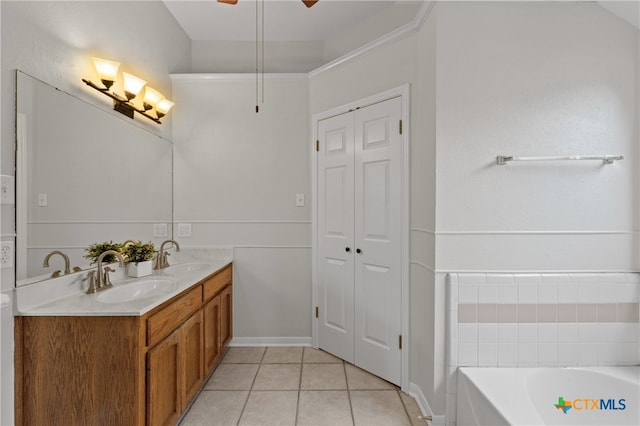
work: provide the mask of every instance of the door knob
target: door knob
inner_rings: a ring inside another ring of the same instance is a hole
[[[352,250],[348,247],[346,247],[345,250],[346,252],[350,252]]]
[[[360,254],[361,253],[361,249],[357,248],[356,251],[356,253]]]

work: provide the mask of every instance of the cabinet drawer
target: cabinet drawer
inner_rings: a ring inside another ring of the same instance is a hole
[[[204,286],[204,300],[207,301],[213,297],[223,289],[226,285],[231,284],[232,280],[232,269],[230,265],[212,277],[205,281]]]
[[[199,285],[192,290],[149,318],[147,322],[147,345],[151,346],[160,341],[161,339],[169,334],[201,307],[202,303],[202,286]]]

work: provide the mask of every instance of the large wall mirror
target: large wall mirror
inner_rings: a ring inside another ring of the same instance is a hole
[[[52,256],[47,269],[42,265],[48,253],[59,249],[70,258],[71,267],[77,266],[86,269],[89,262],[84,257],[87,247],[96,242],[108,241],[121,242],[130,239],[155,242],[156,246],[172,235],[172,143],[150,131],[145,125],[102,109],[64,92],[18,70],[17,75],[16,123],[17,143],[17,224],[16,277],[18,286],[50,278],[55,270],[64,270],[63,256]],[[168,233],[163,236],[161,231],[165,226]]]

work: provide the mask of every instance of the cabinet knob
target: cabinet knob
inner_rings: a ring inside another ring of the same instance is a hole
[[[350,252],[352,250],[348,247],[346,247],[345,250],[346,252]]]
[[[362,252],[361,249],[357,248],[356,251],[356,253],[360,254]]]

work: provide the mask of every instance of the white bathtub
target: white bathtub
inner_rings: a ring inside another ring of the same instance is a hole
[[[489,426],[512,425],[640,425],[640,366],[623,367],[555,368],[459,368],[457,380],[457,425],[485,425]],[[566,409],[556,408],[563,403],[571,407]]]

